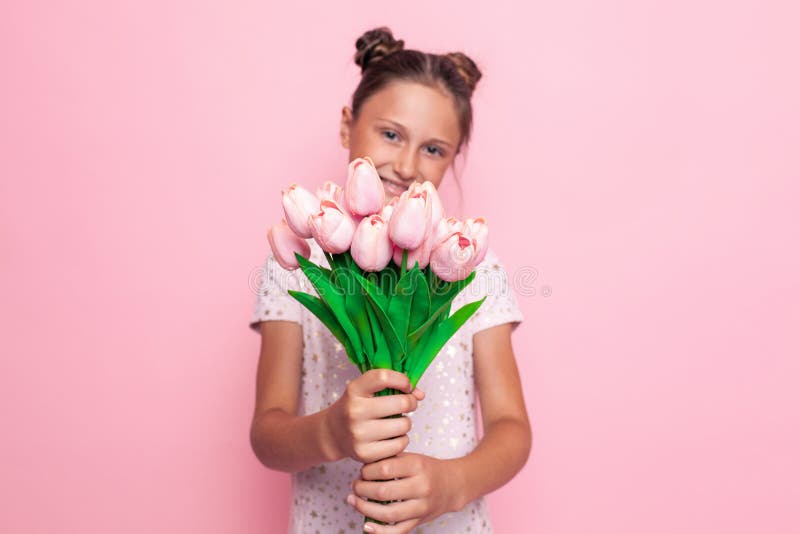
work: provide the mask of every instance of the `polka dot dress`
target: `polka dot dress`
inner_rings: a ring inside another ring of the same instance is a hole
[[[515,328],[523,319],[504,268],[490,248],[477,270],[476,278],[453,300],[452,311],[487,294],[487,299],[478,310],[448,342],[432,362],[418,384],[427,395],[416,411],[408,414],[412,422],[407,451],[444,459],[465,456],[477,446],[476,403],[472,354],[472,336],[477,331],[505,323],[512,323]],[[359,371],[349,360],[342,346],[320,321],[287,293],[288,288],[317,294],[301,270],[286,271],[270,256],[266,262],[250,325],[258,333],[259,322],[269,320],[293,321],[302,325],[304,344],[302,359],[302,380],[298,415],[308,415],[326,408],[338,399],[348,382],[359,376]],[[345,502],[351,481],[358,477],[362,464],[348,458],[336,462],[325,463],[292,475],[289,534],[338,534],[362,532],[363,516]],[[493,532],[485,498],[481,497],[457,512],[443,515],[414,529],[414,533],[480,534]],[[317,243],[310,239],[311,261],[327,266],[327,261]]]

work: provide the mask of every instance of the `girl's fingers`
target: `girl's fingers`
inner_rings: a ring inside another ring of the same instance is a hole
[[[405,521],[392,525],[379,525],[369,522],[363,526],[371,525],[373,534],[409,534],[420,522],[417,518]]]
[[[375,397],[370,400],[369,416],[373,418],[380,418],[392,415],[407,413],[415,411],[419,400],[410,394],[402,394],[400,395],[390,395],[379,397]]]
[[[383,504],[370,502],[356,497],[354,507],[364,516],[384,522],[391,523],[401,522],[421,517],[424,511],[424,504],[418,499],[414,499],[395,503]]]
[[[402,479],[377,482],[358,479],[353,483],[353,490],[357,496],[379,501],[408,500],[420,497],[415,490],[416,483],[413,477],[408,477]]]
[[[405,456],[401,455],[396,458],[389,457],[385,457],[379,461],[365,464],[361,469],[361,478],[366,481],[373,481],[392,480],[396,478],[402,478],[411,477],[419,473],[419,466]]]
[[[359,455],[358,460],[365,464],[370,464],[377,461],[397,455],[401,452],[408,446],[409,440],[407,434],[393,439],[377,441],[364,445],[363,452],[357,451]]]
[[[364,373],[352,381],[348,385],[357,396],[366,397],[370,397],[374,394],[386,388],[391,388],[410,393],[411,387],[409,378],[405,374],[389,369],[373,369]]]
[[[395,438],[407,434],[411,428],[411,421],[408,417],[404,416],[403,417],[365,421],[361,423],[358,428],[359,434],[358,439],[362,441],[376,441]]]

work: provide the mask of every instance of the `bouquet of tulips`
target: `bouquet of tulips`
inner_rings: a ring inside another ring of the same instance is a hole
[[[350,360],[362,373],[375,368],[391,369],[408,375],[413,389],[442,347],[477,310],[485,298],[466,304],[451,314],[451,302],[475,277],[474,268],[486,255],[488,228],[483,217],[462,221],[453,217],[445,218],[437,190],[431,182],[414,183],[399,196],[386,201],[383,185],[371,159],[366,157],[350,161],[344,189],[329,181],[314,194],[295,183],[281,193],[285,220],[269,229],[268,238],[275,259],[285,269],[301,269],[316,291],[317,296],[291,289],[288,293],[322,321],[343,346]],[[329,266],[318,265],[310,261],[309,238],[314,238],[324,252]],[[397,390],[385,389],[376,395],[397,394]]]

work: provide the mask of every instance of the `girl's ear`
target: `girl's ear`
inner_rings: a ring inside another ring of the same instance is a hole
[[[352,125],[352,109],[346,106],[342,110],[342,114],[340,126],[340,135],[342,146],[343,148],[348,149],[350,148],[350,132]]]

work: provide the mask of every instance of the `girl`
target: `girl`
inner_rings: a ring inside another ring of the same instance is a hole
[[[484,496],[509,481],[525,465],[531,445],[531,434],[511,342],[511,331],[523,319],[500,262],[490,247],[472,283],[453,301],[452,310],[486,295],[488,299],[444,347],[412,392],[404,374],[388,370],[373,370],[361,375],[341,346],[320,321],[286,293],[288,289],[310,290],[302,270],[286,271],[270,256],[250,327],[261,333],[262,338],[251,439],[253,450],[265,467],[292,473],[290,533],[333,533],[360,532],[364,515],[388,524],[363,524],[364,531],[385,534],[411,533],[487,533],[492,531]],[[404,49],[385,26],[365,33],[357,41],[355,59],[363,74],[349,107],[342,109],[340,134],[342,146],[349,150],[348,161],[367,155],[373,160],[389,198],[400,194],[411,182],[429,180],[437,187],[469,138],[472,117],[470,97],[481,75],[475,64],[462,53],[439,55]],[[324,255],[314,240],[309,240],[312,262],[327,265]],[[478,392],[484,435],[478,443],[475,398]],[[379,397],[372,395],[385,388],[398,388],[407,394]],[[394,414],[407,414],[399,418],[384,418]]]

